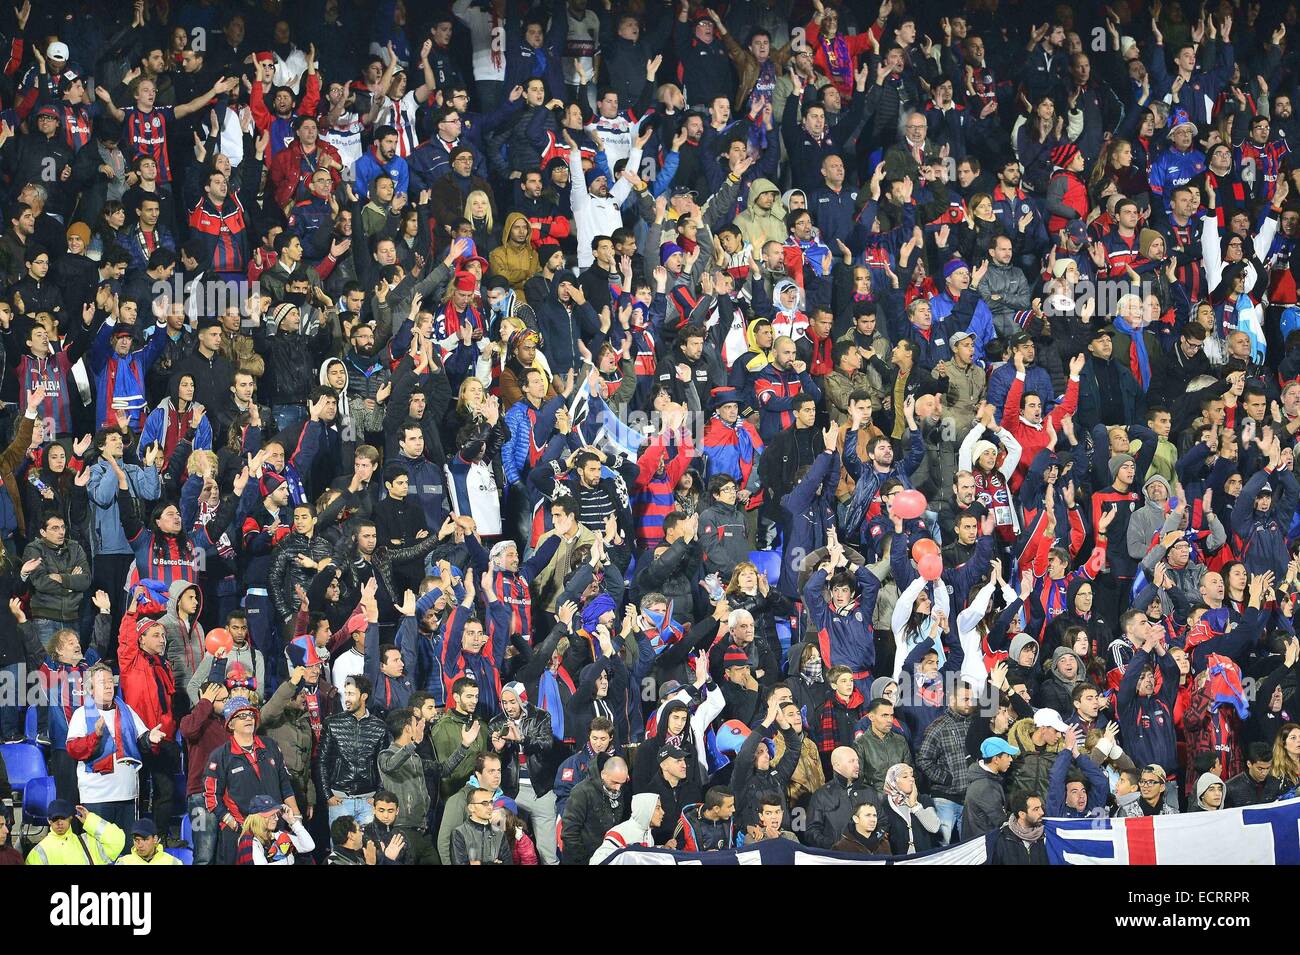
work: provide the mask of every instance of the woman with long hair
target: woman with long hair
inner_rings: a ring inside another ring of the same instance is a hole
[[[1051,151],[1066,141],[1062,137],[1063,117],[1058,117],[1052,96],[1044,96],[1039,98],[1029,113],[1017,120],[1012,135],[1015,151],[1023,167],[1022,182],[1024,186],[1040,194],[1044,193],[1052,172]]]
[[[741,609],[748,611],[754,619],[755,639],[764,641],[768,649],[780,658],[781,648],[775,625],[776,617],[789,617],[795,613],[794,603],[769,582],[764,574],[760,574],[755,564],[747,560],[739,563],[734,567],[731,577],[725,588],[725,598],[732,610]]]
[[[477,255],[488,256],[499,244],[495,227],[491,200],[486,192],[479,190],[473,190],[467,195],[464,210],[464,218],[472,225]]]
[[[513,865],[540,865],[535,846],[518,815],[517,804],[504,794],[495,800],[491,816],[491,825],[502,832],[511,851]]]
[[[303,825],[302,819],[286,806],[262,806],[263,801],[271,803],[270,797],[258,796],[253,799],[251,810],[244,822],[239,839],[236,860],[236,865],[294,865],[296,853],[311,853],[315,848],[314,840]]]
[[[965,203],[965,220],[957,231],[956,242],[959,255],[973,270],[988,257],[988,249],[991,242],[995,237],[1006,235],[1006,229],[994,214],[991,196],[986,193],[975,193]]]
[[[1138,200],[1140,206],[1145,205],[1149,186],[1144,170],[1137,167],[1134,162],[1134,149],[1132,143],[1124,139],[1113,139],[1104,145],[1088,181],[1089,197],[1095,206],[1112,194],[1117,194]]]
[[[1271,765],[1271,773],[1278,780],[1282,790],[1279,800],[1296,796],[1295,790],[1300,783],[1300,724],[1290,722],[1282,725],[1274,738]]]

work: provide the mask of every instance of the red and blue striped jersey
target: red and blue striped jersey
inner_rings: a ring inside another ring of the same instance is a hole
[[[172,179],[167,144],[168,123],[174,118],[174,108],[167,106],[155,106],[146,113],[131,105],[124,110],[124,150],[129,160],[139,156],[148,156],[156,161],[158,168],[158,183],[169,183]]]

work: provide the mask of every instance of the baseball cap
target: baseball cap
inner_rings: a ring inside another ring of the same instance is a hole
[[[46,51],[46,58],[54,60],[67,61],[69,57],[69,48],[65,43],[58,41],[54,41],[49,44]]]
[[[59,119],[59,112],[53,105],[45,105],[38,108],[35,115],[37,119],[44,117],[48,117],[57,120]]]
[[[70,801],[59,799],[55,799],[48,804],[46,815],[47,819],[68,819],[74,817],[74,807]]]
[[[132,827],[131,834],[137,836],[149,837],[157,835],[157,828],[153,820],[149,818],[139,818]]]
[[[1000,737],[991,737],[984,740],[980,747],[980,754],[983,759],[990,759],[998,755],[1005,754],[1014,757],[1020,755],[1020,751]]]
[[[1036,728],[1051,728],[1063,733],[1067,732],[1068,728],[1061,718],[1058,712],[1052,708],[1041,708],[1034,713],[1034,721]]]
[[[685,759],[687,755],[686,751],[676,746],[669,745],[660,748],[657,759],[659,763],[669,759]]]
[[[956,345],[964,340],[974,338],[973,334],[968,331],[961,330],[954,333],[948,339],[950,347]]]

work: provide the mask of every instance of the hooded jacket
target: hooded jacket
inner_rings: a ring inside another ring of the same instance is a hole
[[[532,231],[530,226],[522,243],[516,243],[511,237],[511,231],[515,222],[520,221],[529,227],[529,220],[521,212],[511,212],[506,217],[502,229],[502,243],[489,254],[489,261],[493,272],[498,273],[506,279],[520,298],[526,298],[524,289],[527,280],[540,271],[541,267],[537,253],[530,240]]]
[[[1072,709],[1071,694],[1075,686],[1085,681],[1087,675],[1084,663],[1071,648],[1059,645],[1053,652],[1050,666],[1039,686],[1034,702],[1040,706],[1054,709],[1060,714],[1069,714]],[[1076,676],[1071,679],[1064,678],[1059,672],[1058,667],[1061,660],[1066,657],[1073,657],[1076,662]]]
[[[621,849],[631,845],[654,846],[654,839],[651,827],[651,820],[660,802],[658,795],[653,792],[639,793],[632,797],[630,818],[607,831],[603,840],[592,854],[588,864],[597,865]]]
[[[773,240],[784,244],[788,234],[785,224],[786,210],[780,199],[780,188],[768,178],[754,179],[750,186],[745,210],[735,218],[734,223],[752,247],[756,255],[760,255],[763,244]],[[757,198],[767,192],[778,194],[770,210],[764,211],[758,205]]]
[[[167,635],[166,655],[175,677],[177,687],[187,687],[204,657],[205,630],[199,622],[203,606],[202,588],[183,580],[175,580],[168,589],[167,613],[161,620]],[[180,616],[179,601],[182,595],[191,588],[197,591],[198,602],[195,610],[187,622]]]
[[[202,415],[197,429],[192,426],[192,406],[183,413],[177,410],[179,402],[178,389],[182,375],[178,372],[171,376],[168,396],[156,406],[146,419],[140,438],[139,447],[143,449],[156,442],[162,445],[164,453],[164,467],[168,464],[182,442],[189,442],[189,450],[211,450],[213,446],[212,428],[206,415]],[[197,396],[197,378],[195,395]]]

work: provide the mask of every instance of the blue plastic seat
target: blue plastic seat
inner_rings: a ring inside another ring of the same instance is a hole
[[[38,716],[39,714],[37,706],[28,706],[25,711],[24,732],[25,740],[30,743],[36,743],[38,731]]]
[[[760,574],[766,574],[770,584],[775,586],[780,576],[781,568],[781,553],[777,551],[750,551],[749,559],[756,567]]]
[[[30,780],[48,775],[45,758],[38,746],[30,743],[13,743],[0,746],[0,759],[3,759],[11,786],[15,792],[22,793]]]
[[[181,818],[179,838],[183,841],[192,845],[193,843],[191,818],[187,810]]]
[[[792,641],[792,630],[788,619],[779,617],[774,620],[776,633],[780,644],[780,656],[783,670],[786,666]]]
[[[48,820],[47,813],[49,804],[56,798],[56,787],[54,777],[49,776],[31,778],[24,787],[22,802],[22,819],[24,827],[31,825],[45,825]]]
[[[169,854],[175,857],[181,861],[183,865],[193,866],[193,851],[188,848],[170,848],[165,850]]]

